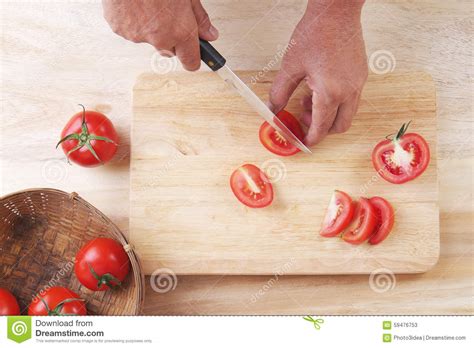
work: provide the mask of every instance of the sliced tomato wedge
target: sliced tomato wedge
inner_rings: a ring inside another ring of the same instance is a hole
[[[367,240],[372,234],[374,230],[376,223],[376,219],[375,210],[370,203],[368,199],[361,197],[358,201],[353,203],[355,205],[355,209],[352,220],[350,224],[345,230],[342,237],[346,242],[353,244],[360,244]]]
[[[351,220],[354,212],[354,208],[351,197],[347,194],[341,191],[335,190],[333,194],[330,202],[328,207],[326,215],[323,221],[323,225],[319,235],[326,237],[333,237],[337,235],[341,232],[347,227]]]
[[[268,206],[273,201],[273,189],[269,179],[264,172],[254,165],[250,164],[244,164],[235,170],[232,174],[230,180],[230,185],[234,194],[240,202],[249,207],[254,208],[260,208]]]
[[[260,141],[265,148],[276,155],[283,156],[290,156],[299,152],[300,150],[289,142],[267,122],[264,122],[261,126],[259,132],[259,137]],[[290,113],[282,109],[276,116],[298,139],[303,140],[304,136],[304,133],[298,120]]]
[[[375,211],[376,218],[376,222],[373,233],[368,242],[373,245],[378,244],[384,240],[388,236],[391,231],[394,224],[394,211],[392,207],[388,201],[381,197],[373,197],[369,199],[369,201]]]
[[[423,137],[415,133],[406,133],[409,123],[403,125],[393,140],[385,140],[378,143],[372,153],[372,161],[375,169],[384,179],[391,183],[400,184],[414,179],[423,173],[426,169],[430,160],[430,153],[429,146]]]

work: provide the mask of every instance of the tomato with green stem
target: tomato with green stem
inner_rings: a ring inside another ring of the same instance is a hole
[[[283,156],[292,156],[300,151],[297,147],[292,144],[281,134],[271,126],[268,122],[264,122],[261,126],[259,132],[259,137],[260,141],[265,148],[276,155]],[[297,119],[290,113],[282,109],[276,116],[298,139],[302,140],[304,137],[304,133]]]
[[[360,244],[367,240],[372,234],[374,230],[376,223],[376,217],[375,210],[370,203],[368,199],[360,197],[358,201],[353,203],[355,208],[352,220],[348,227],[345,230],[342,235],[343,240],[349,243],[354,244]]]
[[[82,315],[86,315],[87,313],[85,302],[80,296],[71,290],[64,287],[51,287],[37,294],[29,306],[28,311],[28,315],[33,316],[61,316]]]
[[[410,122],[402,126],[394,138],[382,141],[377,144],[372,153],[372,160],[374,168],[380,176],[390,183],[401,184],[414,179],[422,174],[426,169],[430,160],[430,154],[429,145],[423,137],[415,133],[406,133]]]
[[[370,237],[368,242],[373,245],[378,244],[385,240],[391,231],[393,227],[394,223],[394,211],[392,207],[388,201],[381,197],[376,196],[369,199],[370,204],[371,204],[375,211],[376,219],[376,224],[373,233]]]
[[[262,208],[270,205],[273,199],[273,189],[269,179],[264,172],[254,165],[250,164],[244,164],[235,170],[231,176],[230,181],[231,189],[238,200],[245,205],[251,208]]]
[[[347,227],[351,220],[354,212],[354,208],[351,197],[346,193],[341,191],[335,190],[331,198],[323,223],[320,235],[324,237],[333,237],[337,235],[343,231]]]
[[[87,110],[81,104],[83,111],[74,115],[69,121],[64,128],[61,135],[61,139],[56,146],[56,148],[61,144],[63,150],[66,155],[68,160],[85,167],[94,167],[109,162],[113,157],[117,150],[119,140],[118,135],[112,123],[104,114],[95,111]]]
[[[80,249],[76,256],[76,261],[74,269],[76,276],[81,283],[89,289],[95,291],[104,291],[110,288],[116,288],[120,286],[130,270],[130,262],[127,254],[122,245],[113,239],[109,238],[96,238],[88,243]]]
[[[2,288],[0,288],[0,316],[15,315],[19,315],[20,313],[20,309],[17,301],[15,297],[11,292],[6,289]]]

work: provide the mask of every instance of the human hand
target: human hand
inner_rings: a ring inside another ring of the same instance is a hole
[[[199,0],[102,0],[104,17],[114,32],[128,40],[138,43],[146,42],[152,45],[164,56],[176,55],[186,70],[194,71],[200,68],[199,38],[209,41],[217,40],[218,36],[218,31],[211,23],[207,13]]]
[[[367,60],[360,21],[361,11],[364,1],[358,0],[309,0],[305,14],[296,27],[292,35],[288,49],[282,61],[281,68],[274,81],[270,93],[270,108],[276,113],[285,107],[293,92],[301,81],[305,79],[312,92],[312,96],[307,96],[301,101],[304,109],[301,119],[304,124],[309,127],[308,132],[304,140],[305,144],[309,146],[317,144],[329,133],[341,133],[347,131],[351,125],[351,121],[357,110],[361,92],[368,75]]]

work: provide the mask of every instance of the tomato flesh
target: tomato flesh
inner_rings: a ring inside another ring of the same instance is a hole
[[[55,315],[86,315],[87,313],[85,302],[74,292],[64,287],[51,287],[41,292],[34,298],[29,307],[28,311],[28,315],[33,316],[37,316],[54,315],[49,312],[59,311]],[[72,299],[78,299],[68,302],[63,302],[66,300],[70,300]],[[43,300],[48,307],[48,309],[43,302]]]
[[[369,243],[374,245],[380,243],[387,238],[393,227],[394,223],[394,211],[392,207],[388,201],[381,197],[372,197],[369,201],[375,211],[376,219],[376,224],[373,233],[369,239]]]
[[[235,170],[231,175],[230,182],[231,189],[238,200],[245,205],[252,208],[260,208],[268,206],[273,201],[273,189],[270,181],[263,171],[254,165],[250,164],[244,164]]]
[[[15,315],[20,315],[20,309],[17,301],[13,294],[9,291],[3,288],[0,288],[0,316]]]
[[[428,144],[421,136],[415,133],[406,133],[398,139],[392,140],[385,140],[376,145],[372,154],[372,160],[374,167],[380,175],[389,182],[399,184],[412,180],[421,175],[426,169],[430,160],[430,153]]]
[[[122,245],[113,239],[109,238],[96,238],[88,243],[80,249],[76,256],[76,261],[74,269],[77,279],[87,288],[94,291],[103,291],[120,285],[130,271],[130,262],[127,254]]]
[[[364,198],[360,198],[359,201],[353,203],[355,206],[354,214],[352,220],[350,224],[345,230],[342,236],[345,241],[352,244],[360,244],[367,240],[372,234],[374,230],[376,223],[376,218],[375,211],[368,199]]]
[[[279,132],[274,129],[268,122],[264,122],[261,126],[259,132],[259,137],[260,141],[265,148],[276,155],[283,156],[290,156],[299,152],[300,150],[292,144]],[[282,109],[276,116],[298,139],[302,140],[304,137],[304,133],[297,119],[290,113]]]
[[[344,230],[350,222],[352,218],[354,212],[354,208],[351,197],[347,194],[341,191],[336,190],[333,194],[330,202],[328,207],[326,215],[323,221],[323,225],[319,235],[326,237],[333,237],[337,235]]]

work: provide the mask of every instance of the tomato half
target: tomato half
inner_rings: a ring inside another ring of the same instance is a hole
[[[347,194],[341,191],[336,190],[333,194],[330,202],[328,207],[326,215],[323,221],[323,225],[319,235],[326,237],[334,237],[344,230],[343,229],[347,227],[351,220],[354,212],[354,208],[351,197]]]
[[[88,243],[80,249],[76,256],[76,261],[74,269],[77,277],[80,282],[89,289],[96,291],[104,291],[110,288],[118,287],[126,277],[130,270],[130,262],[127,254],[122,245],[113,239],[107,238],[96,238]]]
[[[9,291],[3,288],[0,288],[0,316],[15,315],[19,315],[20,313],[20,309],[17,301],[14,295]]]
[[[342,238],[347,242],[353,244],[360,244],[368,239],[372,234],[374,230],[376,223],[376,219],[375,210],[367,198],[361,198],[356,202],[354,202],[355,208],[354,214],[351,222],[344,232]]]
[[[379,243],[383,241],[388,235],[392,229],[394,222],[394,211],[392,207],[388,201],[381,197],[373,197],[369,199],[369,201],[375,211],[376,219],[376,224],[372,235],[369,239],[369,243],[374,245]]]
[[[429,164],[430,158],[430,152],[428,144],[423,137],[415,133],[405,133],[409,124],[404,124],[399,131],[393,140],[384,140],[377,144],[372,153],[372,161],[375,169],[384,179],[391,183],[400,184],[414,179],[423,173]]]
[[[28,310],[28,315],[33,316],[60,315],[86,315],[87,313],[85,301],[79,297],[79,295],[72,291],[64,287],[51,287],[37,294],[31,303]]]
[[[85,167],[94,167],[106,163],[112,159],[116,152],[119,140],[117,133],[111,121],[103,114],[95,111],[87,110],[83,107],[83,111],[76,114],[71,118],[64,128],[61,134],[61,139],[56,146],[57,147],[61,144],[63,150],[70,161]]]
[[[260,208],[268,206],[273,201],[273,188],[266,174],[253,164],[244,164],[235,170],[232,174],[230,180],[230,185],[234,194],[240,202],[249,207],[254,208]]]
[[[276,155],[283,156],[290,156],[299,152],[300,150],[289,142],[267,122],[264,122],[261,126],[259,132],[259,137],[260,141],[265,148]],[[298,139],[302,140],[304,137],[304,133],[297,119],[290,113],[282,109],[276,116]]]

